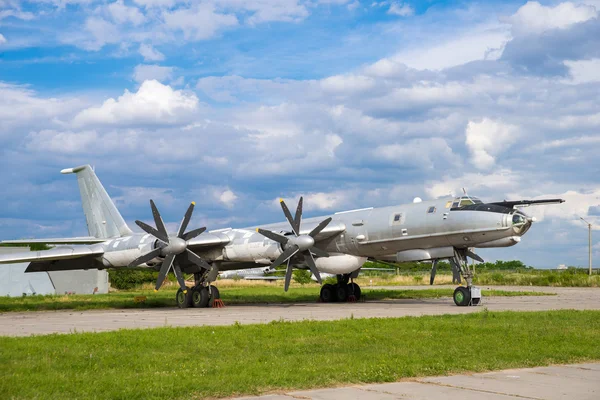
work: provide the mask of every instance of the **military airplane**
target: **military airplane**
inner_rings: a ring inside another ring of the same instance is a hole
[[[194,209],[193,201],[187,210],[177,232],[169,233],[154,202],[149,200],[156,228],[137,220],[136,223],[145,233],[135,233],[129,228],[90,166],[86,165],[62,170],[62,174],[76,174],[90,237],[2,241],[6,244],[44,243],[56,246],[49,250],[1,255],[0,264],[30,262],[25,272],[90,269],[125,268],[149,268],[159,271],[156,290],[160,288],[167,274],[172,270],[180,285],[176,297],[178,307],[207,307],[212,299],[218,299],[218,290],[213,284],[220,271],[286,265],[284,289],[288,291],[293,268],[309,269],[321,284],[321,272],[335,275],[338,283],[322,285],[319,300],[326,302],[357,300],[361,297],[360,288],[353,280],[368,259],[397,262],[410,261],[432,261],[431,283],[435,277],[437,260],[450,259],[456,273],[465,278],[466,286],[459,286],[454,293],[454,301],[459,307],[479,303],[480,291],[472,285],[473,272],[466,257],[484,261],[472,251],[476,248],[506,247],[516,245],[535,221],[517,207],[539,204],[563,203],[562,199],[508,201],[484,203],[477,198],[468,196],[443,198],[381,208],[366,208],[339,212],[326,217],[302,219],[302,197],[293,216],[284,201],[280,201],[286,222],[239,229],[230,228],[207,231],[205,227],[186,231]],[[186,287],[183,273],[194,274],[194,288]]]

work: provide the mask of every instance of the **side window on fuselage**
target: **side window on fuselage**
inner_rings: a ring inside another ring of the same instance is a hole
[[[427,211],[428,214],[432,214],[436,212],[436,207],[434,206],[430,207],[429,207]]]
[[[389,224],[393,226],[402,225],[404,222],[405,218],[404,213],[397,213],[393,214],[391,220],[391,224]]]

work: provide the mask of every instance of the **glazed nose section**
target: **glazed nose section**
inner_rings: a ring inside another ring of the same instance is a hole
[[[530,217],[526,215],[520,211],[515,211],[512,216],[512,221],[513,229],[516,234],[520,236],[524,235],[530,228],[533,222],[535,222],[535,217]]]

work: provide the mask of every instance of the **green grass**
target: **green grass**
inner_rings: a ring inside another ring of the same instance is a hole
[[[278,390],[303,389],[348,384],[396,381],[403,378],[600,360],[600,311],[489,312],[485,311],[473,314],[379,319],[351,319],[331,322],[311,321],[218,327],[168,328],[14,338],[0,337],[0,392],[3,398],[79,398],[143,399],[160,398],[187,399],[255,394]]]
[[[152,291],[123,291],[106,294],[86,295],[64,295],[9,297],[0,297],[0,312],[72,309],[76,310],[101,309],[176,307],[175,290],[162,290],[156,293]],[[304,302],[316,302],[320,291],[319,287],[294,288],[285,293],[282,287],[247,287],[237,288],[220,288],[221,296],[225,304],[291,303]],[[366,300],[439,298],[452,296],[454,288],[442,288],[418,290],[373,290],[364,288],[363,293]],[[529,296],[546,295],[546,293],[490,290],[483,290],[483,296]],[[142,303],[133,302],[135,296],[146,296],[146,301]]]

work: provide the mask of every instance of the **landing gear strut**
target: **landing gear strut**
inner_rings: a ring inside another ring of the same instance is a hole
[[[337,284],[334,285],[330,284],[326,284],[322,286],[320,294],[320,301],[325,303],[332,302],[355,302],[360,300],[361,294],[360,286],[353,282],[350,274],[346,274],[344,275],[337,275]]]
[[[454,249],[454,258],[450,259],[453,271],[453,275],[458,275],[458,281],[460,282],[460,274],[467,283],[467,287],[460,286],[455,289],[453,297],[454,301],[457,306],[472,306],[479,305],[481,301],[481,290],[478,288],[473,286],[472,283],[474,272],[469,265],[467,258],[468,249]]]

